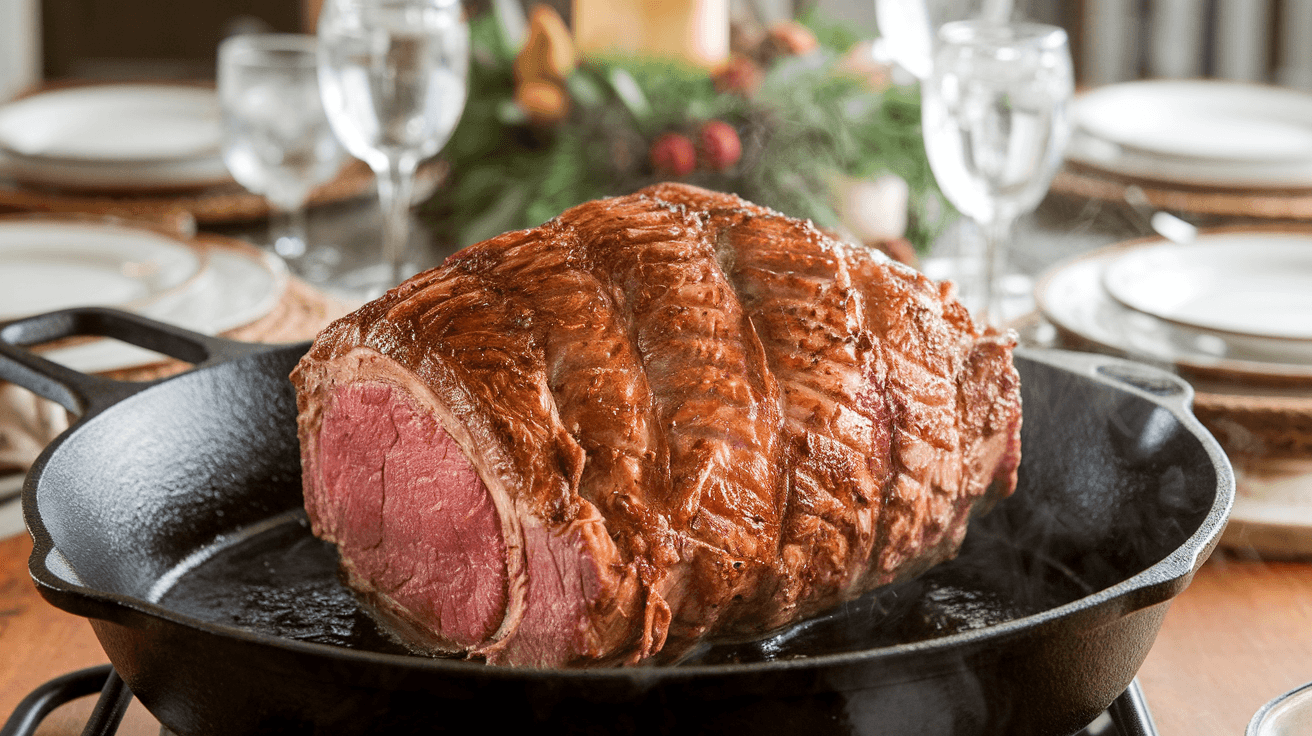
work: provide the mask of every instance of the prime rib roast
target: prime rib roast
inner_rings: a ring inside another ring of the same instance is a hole
[[[913,575],[956,554],[971,514],[1013,491],[1019,459],[1020,399],[1011,334],[979,329],[946,287],[868,250],[838,242],[810,225],[728,195],[665,183],[627,196],[581,204],[538,228],[505,234],[462,251],[325,329],[295,371],[306,508],[315,534],[338,545],[343,578],[383,625],[413,648],[528,666],[598,665],[670,660],[705,638],[754,638],[882,585]]]

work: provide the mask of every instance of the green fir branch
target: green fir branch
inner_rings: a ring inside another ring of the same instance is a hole
[[[891,172],[907,181],[910,191],[908,239],[923,251],[943,227],[950,212],[930,173],[921,135],[918,91],[912,88],[872,89],[867,82],[839,70],[840,59],[858,40],[848,30],[810,13],[802,19],[820,39],[821,49],[804,56],[779,58],[768,70],[753,96],[718,91],[706,70],[668,60],[613,56],[586,62],[571,74],[566,86],[572,103],[569,118],[557,126],[534,127],[515,103],[514,56],[491,13],[473,19],[469,102],[445,153],[452,177],[421,210],[441,237],[464,246],[509,230],[537,226],[569,207],[593,199],[630,192],[662,179],[647,160],[652,141],[665,132],[680,132],[696,141],[697,129],[708,120],[724,120],[736,130],[743,145],[742,159],[728,171],[696,170],[682,181],[739,195],[792,216],[811,219],[824,228],[841,224],[830,198],[830,185],[839,177],[868,178]]]

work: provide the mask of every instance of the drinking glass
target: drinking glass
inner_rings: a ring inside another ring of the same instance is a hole
[[[875,0],[874,7],[880,39],[888,57],[920,81],[927,79],[931,72],[938,28],[946,22],[977,17],[1003,22],[1008,21],[1013,9],[1013,0]]]
[[[1046,192],[1060,164],[1070,132],[1068,109],[1073,90],[1072,67],[1066,34],[1061,28],[1037,23],[1000,23],[984,20],[948,22],[939,31],[932,71],[922,87],[922,124],[929,163],[942,192],[961,213],[978,224],[984,235],[985,249],[977,269],[963,274],[962,297],[983,324],[998,324],[1001,320],[995,285],[1015,218],[1034,209]]]
[[[224,122],[224,160],[233,177],[248,190],[265,196],[275,213],[271,221],[271,246],[278,254],[294,262],[307,254],[305,203],[312,189],[336,176],[344,156],[328,124],[321,102],[317,74],[316,38],[308,35],[260,33],[233,36],[220,43],[218,54],[218,89]]]
[[[382,263],[355,274],[353,287],[372,295],[400,282],[406,276],[404,258],[409,236],[409,211],[417,165],[443,148],[457,125],[466,100],[470,34],[458,0],[327,0],[319,20],[319,76],[325,109],[334,132],[349,152],[366,162],[376,174],[378,193],[384,217]]]

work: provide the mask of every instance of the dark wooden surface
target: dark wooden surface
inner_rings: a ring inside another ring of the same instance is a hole
[[[239,30],[298,31],[302,28],[301,0],[208,0],[204,2],[167,0],[41,0],[43,64],[45,79],[214,79],[217,45],[227,35]]]

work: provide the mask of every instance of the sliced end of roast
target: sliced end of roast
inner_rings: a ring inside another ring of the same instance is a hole
[[[307,363],[293,376],[304,396],[300,425],[306,509],[316,535],[337,545],[346,582],[376,619],[406,645],[425,653],[478,655],[501,664],[549,666],[620,656],[634,647],[628,618],[641,615],[642,591],[631,566],[621,566],[600,514],[588,502],[572,524],[553,528],[513,505],[498,472],[499,457],[453,411],[407,369],[372,350],[358,348],[327,361]]]
[[[334,385],[318,433],[318,486],[311,491],[317,511],[314,521],[323,537],[337,544],[353,589],[367,593],[376,610],[408,642],[426,642],[431,649],[448,652],[467,651],[491,639],[506,618],[509,596],[506,544],[501,518],[484,482],[451,435],[400,386],[381,380],[361,380]]]

